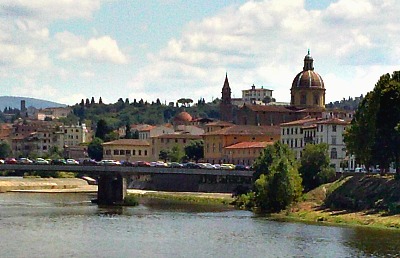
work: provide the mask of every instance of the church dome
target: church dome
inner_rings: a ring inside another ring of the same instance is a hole
[[[174,120],[177,121],[188,122],[192,121],[192,117],[188,112],[184,111],[175,116]]]
[[[321,76],[316,72],[312,70],[306,70],[308,71],[303,71],[297,74],[293,81],[292,86],[292,88],[324,88],[324,83]]]
[[[302,71],[296,75],[294,79],[292,84],[292,88],[319,88],[324,89],[324,83],[321,76],[316,72],[314,70],[313,63],[313,59],[308,50],[308,54],[305,56],[304,60],[304,64],[303,71]]]

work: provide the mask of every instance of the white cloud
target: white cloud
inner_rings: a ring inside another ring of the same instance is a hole
[[[90,61],[101,62],[109,62],[117,64],[124,64],[128,62],[127,58],[121,51],[118,46],[117,42],[109,36],[105,36],[97,38],[93,38],[89,40],[82,46],[70,47],[66,47],[60,55],[60,58],[66,60],[77,59],[81,59]],[[65,34],[59,37],[62,41],[62,42],[66,43],[65,37],[73,38],[71,39],[73,45],[79,40],[75,38],[70,34]]]
[[[266,87],[274,90],[274,96],[279,101],[288,101],[290,97],[290,89],[293,78],[303,68],[303,59],[309,47],[315,62],[315,69],[324,78],[327,91],[327,101],[339,100],[348,95],[358,96],[372,89],[381,74],[393,71],[398,63],[400,32],[400,21],[397,15],[400,11],[400,2],[389,0],[384,1],[372,0],[340,0],[323,10],[309,10],[305,9],[303,0],[289,1],[274,0],[250,1],[237,8],[227,8],[214,17],[209,17],[198,23],[193,22],[188,25],[180,38],[172,39],[159,53],[148,56],[150,63],[141,69],[128,85],[135,90],[135,95],[152,97],[163,96],[168,100],[174,100],[187,94],[194,99],[205,96],[209,101],[213,97],[220,97],[226,70],[233,93],[237,97],[241,96],[241,90],[248,88],[253,84]]]

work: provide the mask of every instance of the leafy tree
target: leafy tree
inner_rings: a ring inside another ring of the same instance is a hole
[[[6,142],[0,142],[0,158],[3,159],[7,157],[8,157],[11,152],[11,149],[10,145]]]
[[[161,150],[160,149],[159,158],[165,162],[169,159],[170,151],[168,150],[163,150],[165,149]]]
[[[330,160],[328,152],[328,145],[324,143],[319,144],[307,144],[302,152],[302,156],[300,160],[300,166],[299,171],[301,176],[305,191],[311,190],[317,187],[322,184],[326,183],[330,181],[335,177],[335,173],[334,169],[330,165]]]
[[[103,140],[99,138],[96,137],[89,143],[88,148],[88,153],[89,157],[98,161],[102,160],[103,158],[103,145],[102,147]]]
[[[288,207],[293,202],[297,201],[302,192],[301,178],[297,169],[297,163],[293,153],[288,146],[276,141],[275,144],[266,148],[261,156],[257,160],[256,170],[260,177],[255,182],[254,187],[255,195],[254,193],[255,205],[263,212],[278,212]],[[258,169],[262,171],[257,171]]]
[[[189,160],[193,160],[196,162],[204,157],[204,141],[202,140],[191,140],[188,145],[184,147],[184,151],[186,156]]]
[[[98,138],[102,139],[104,141],[106,139],[106,135],[111,131],[107,124],[107,123],[104,119],[100,119],[97,123],[96,134],[95,132],[95,137]]]
[[[183,159],[184,155],[183,151],[179,148],[180,147],[176,145],[172,147],[169,153],[169,155],[168,157],[170,161],[175,162],[179,162]]]
[[[117,140],[119,139],[119,134],[116,132],[112,131],[108,133],[105,136],[105,137],[104,141],[107,142]]]
[[[345,141],[348,149],[351,153],[355,154],[366,167],[370,167],[370,165],[379,165],[382,171],[387,170],[391,162],[395,162],[396,166],[396,170],[399,175],[400,171],[400,150],[398,147],[400,144],[400,135],[396,128],[400,121],[400,71],[395,71],[392,75],[388,74],[382,75],[376,84],[372,92],[368,93],[361,103],[356,112],[352,123],[345,136]]]

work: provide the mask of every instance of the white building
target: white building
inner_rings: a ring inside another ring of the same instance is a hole
[[[336,171],[341,171],[341,163],[344,161],[348,162],[345,168],[354,169],[354,157],[348,157],[346,153],[346,148],[343,135],[350,122],[335,118],[325,119],[308,118],[304,119],[281,124],[281,142],[288,145],[295,153],[297,159],[299,159],[306,144],[312,144],[327,143],[332,166],[334,166]]]
[[[261,88],[255,88],[255,87],[254,83],[251,87],[251,89],[243,90],[242,91],[242,101],[245,103],[255,103],[259,104],[264,102],[262,101],[267,97],[269,97],[271,100],[272,102],[272,91],[274,90],[264,89],[262,85]]]
[[[60,138],[61,147],[68,146],[77,146],[81,144],[82,143],[90,141],[90,139],[88,139],[88,129],[87,129],[85,124],[80,124],[82,125],[64,125],[60,126],[60,131],[59,129],[61,140]]]
[[[166,126],[145,126],[147,127],[140,128],[138,131],[139,139],[142,140],[150,140],[151,137],[156,137],[165,134],[170,134],[174,133],[174,129]]]

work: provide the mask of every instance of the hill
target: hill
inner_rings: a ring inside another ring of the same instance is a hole
[[[0,96],[0,111],[2,111],[7,107],[15,108],[20,109],[21,105],[20,107],[21,100],[25,100],[26,102],[26,107],[30,107],[30,106],[40,109],[38,108],[59,107],[64,107],[67,105],[49,101],[26,97],[5,96]]]

